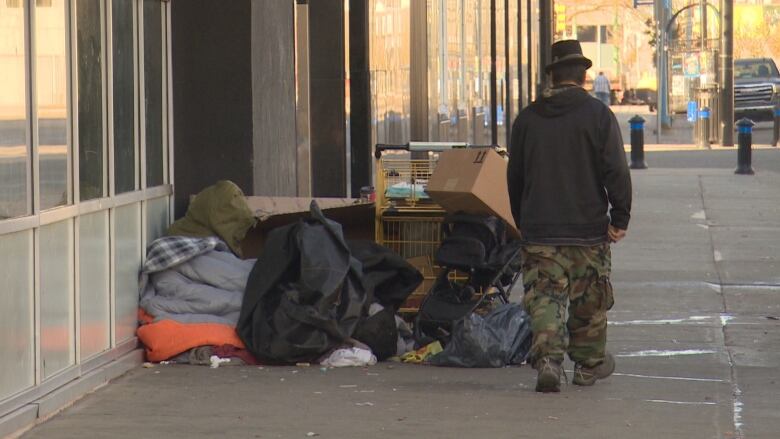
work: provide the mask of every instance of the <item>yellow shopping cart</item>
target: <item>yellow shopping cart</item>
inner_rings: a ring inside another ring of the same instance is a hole
[[[424,142],[411,142],[400,145],[378,144],[375,149],[376,167],[375,201],[376,209],[376,242],[395,251],[417,268],[424,275],[424,281],[402,306],[400,312],[407,315],[416,313],[423,299],[440,272],[440,268],[434,264],[433,256],[442,240],[442,223],[446,213],[426,193],[427,183],[434,171],[440,152],[455,148],[495,147],[490,145],[479,146],[462,143]]]

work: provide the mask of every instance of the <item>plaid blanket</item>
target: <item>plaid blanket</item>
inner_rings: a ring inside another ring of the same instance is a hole
[[[147,274],[161,271],[180,264],[212,250],[221,251],[229,251],[228,246],[217,237],[198,238],[181,236],[166,236],[156,240],[147,248],[147,258],[142,268],[142,273]]]

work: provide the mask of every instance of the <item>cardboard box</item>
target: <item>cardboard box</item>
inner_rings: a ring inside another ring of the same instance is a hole
[[[462,211],[468,213],[493,215],[506,221],[511,236],[519,237],[511,211],[507,186],[507,161],[491,148],[481,148],[479,149],[455,149],[442,152],[427,186],[427,192],[433,200],[448,212]]]
[[[366,202],[358,199],[342,198],[271,197],[260,196],[247,196],[246,200],[249,207],[255,214],[257,221],[256,226],[248,232],[242,243],[242,250],[244,258],[257,258],[262,251],[266,235],[271,230],[297,221],[302,218],[308,218],[311,200],[316,200],[325,217],[341,224],[346,239],[353,240],[375,240],[375,206],[373,202]]]

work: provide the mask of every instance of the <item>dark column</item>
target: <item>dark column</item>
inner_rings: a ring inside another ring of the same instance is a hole
[[[527,63],[527,89],[529,94],[528,99],[530,103],[535,95],[534,89],[533,66],[539,60],[534,59],[532,45],[534,40],[533,27],[533,18],[532,8],[534,0],[525,0],[527,5],[526,12],[527,10],[526,23],[526,37],[528,41]]]
[[[370,79],[368,2],[364,0],[350,0],[349,7],[349,37],[350,99],[351,175],[351,196],[356,198],[360,196],[360,187],[372,185],[371,165],[373,158],[371,140],[371,108]]]
[[[539,31],[539,52],[540,56],[539,63],[540,70],[539,79],[537,86],[537,96],[541,96],[542,91],[545,87],[546,81],[546,76],[543,71],[544,67],[551,62],[551,48],[553,35],[552,22],[552,8],[553,10],[552,0],[539,0],[539,18],[540,22]]]
[[[237,0],[226,2],[219,0],[187,0],[172,2],[171,11],[173,120],[175,135],[173,149],[174,153],[175,217],[183,216],[190,196],[221,179],[233,180],[245,193],[252,194],[252,120],[251,35],[250,0]]]
[[[505,133],[506,137],[505,142],[506,147],[509,148],[511,141],[511,128],[513,115],[512,98],[512,78],[511,71],[512,61],[510,57],[510,37],[511,33],[509,29],[510,22],[509,19],[509,8],[510,0],[504,0],[504,15],[503,19],[505,24],[504,25],[505,70],[505,86],[504,119]]]
[[[733,1],[729,0],[722,0],[720,5],[721,17],[721,48],[719,68],[721,86],[720,103],[720,127],[722,131],[721,137],[723,146],[734,146],[733,124],[734,120],[734,87],[733,64]]]
[[[297,196],[297,154],[295,97],[294,28],[293,2],[274,0],[252,0],[251,20],[252,28],[251,48],[252,76],[252,89],[249,95],[252,100],[254,155],[254,191],[255,195]],[[224,80],[231,80],[229,73]],[[222,5],[231,2],[218,2]]]
[[[312,185],[312,195],[322,197],[344,197],[346,189],[346,152],[344,50],[344,15],[343,0],[318,0],[309,2],[310,80],[310,114]],[[275,3],[280,0],[269,0]]]
[[[490,82],[491,114],[490,118],[491,124],[491,144],[498,145],[497,108],[497,73],[496,69],[497,59],[497,47],[496,0],[490,0],[490,27],[491,35],[490,46],[491,52],[490,56],[491,61]]]
[[[523,21],[522,10],[522,6],[521,4],[523,0],[517,0],[517,42],[516,40],[517,48],[517,64],[518,86],[518,103],[519,107],[518,110],[521,110],[523,106],[523,98],[524,100],[522,83],[523,77],[523,62],[522,64],[523,55],[522,41],[524,37],[522,32],[523,28],[522,19]]]
[[[428,72],[427,8],[426,1],[414,1],[410,4],[411,24],[410,46],[411,51],[410,58],[410,128],[410,141],[429,141]],[[425,158],[421,154],[419,158]]]

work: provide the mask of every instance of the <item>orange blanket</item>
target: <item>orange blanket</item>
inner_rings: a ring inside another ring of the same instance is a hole
[[[137,331],[137,335],[146,348],[146,356],[148,361],[155,362],[166,360],[196,347],[210,345],[214,346],[231,345],[241,349],[246,348],[236,333],[235,328],[229,325],[216,323],[182,323],[168,319],[156,321],[142,309],[139,309],[139,320],[141,324]]]

